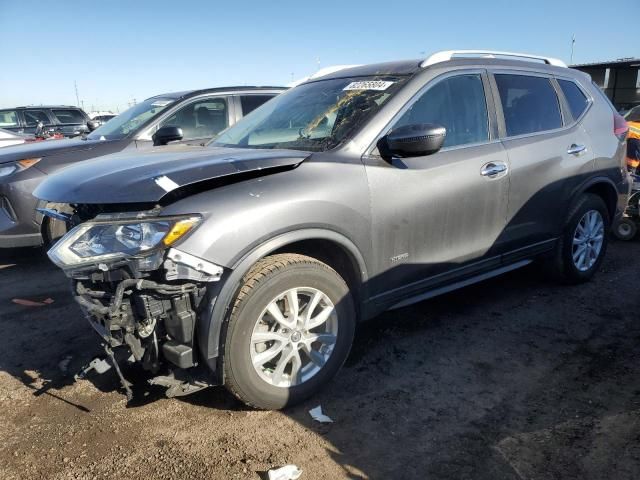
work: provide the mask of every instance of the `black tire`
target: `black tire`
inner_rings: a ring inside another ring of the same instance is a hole
[[[616,238],[623,241],[628,241],[633,239],[637,233],[637,226],[636,222],[632,219],[627,217],[623,217],[614,224],[612,231]]]
[[[348,356],[352,344],[356,323],[354,303],[347,284],[334,269],[313,258],[296,254],[277,254],[260,260],[243,279],[243,284],[236,297],[228,318],[222,363],[226,388],[244,403],[255,408],[268,410],[277,409],[296,404],[319,391],[339,370]],[[289,289],[304,287],[316,289],[326,294],[333,304],[337,319],[337,333],[332,352],[323,367],[312,377],[298,385],[290,386],[276,386],[261,378],[251,361],[251,335],[263,312],[273,299]]]
[[[573,203],[566,218],[563,231],[558,242],[553,257],[548,265],[552,275],[558,280],[564,283],[573,284],[583,283],[591,279],[599,268],[606,253],[608,241],[608,233],[610,229],[610,219],[608,210],[602,198],[593,194],[583,194]],[[602,237],[602,245],[595,261],[587,270],[581,271],[575,264],[573,258],[573,240],[578,224],[586,213],[593,210],[598,211],[604,223],[604,231]]]

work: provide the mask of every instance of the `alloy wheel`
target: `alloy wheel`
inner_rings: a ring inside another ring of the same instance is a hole
[[[322,369],[333,352],[338,332],[338,321],[335,307],[327,295],[318,289],[306,287],[288,289],[272,300],[262,312],[256,323],[252,333],[250,342],[251,362],[255,370],[262,379],[273,386],[286,388],[299,385],[307,381]]]
[[[573,238],[572,252],[572,256],[575,267],[580,271],[587,271],[595,264],[601,254],[604,237],[604,221],[600,212],[596,210],[588,210],[582,217],[576,227]]]

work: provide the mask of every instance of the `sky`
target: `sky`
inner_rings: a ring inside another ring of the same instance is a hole
[[[640,0],[617,0],[614,8],[603,0],[458,1],[399,0],[251,1],[155,0],[60,1],[0,0],[0,34],[3,38],[0,59],[0,107],[45,104],[76,104],[75,83],[85,110],[125,110],[129,104],[165,92],[229,85],[283,85],[330,65],[369,63],[425,57],[438,50],[478,48],[543,54],[570,61],[572,35],[575,39],[573,63],[640,57],[640,44],[625,19],[638,14]]]

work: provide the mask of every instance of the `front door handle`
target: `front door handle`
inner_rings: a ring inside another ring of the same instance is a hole
[[[480,174],[487,177],[494,178],[500,174],[506,172],[508,167],[505,163],[501,162],[490,162],[484,165],[483,165],[480,171]]]
[[[573,144],[568,148],[567,152],[568,154],[577,155],[586,150],[586,146],[584,145]]]

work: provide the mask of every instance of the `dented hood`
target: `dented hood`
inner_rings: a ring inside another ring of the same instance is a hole
[[[211,147],[192,147],[179,145],[160,147],[143,154],[120,153],[106,156],[69,166],[47,177],[34,191],[34,196],[43,200],[66,203],[102,204],[159,202],[166,194],[197,183],[223,177],[264,170],[265,174],[271,169],[296,166],[310,154],[306,152],[283,150],[234,149]]]

